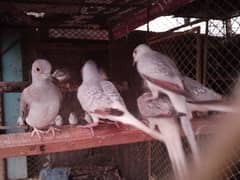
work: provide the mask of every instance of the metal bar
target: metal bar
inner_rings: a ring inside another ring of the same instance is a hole
[[[136,12],[131,12],[123,17],[118,23],[112,26],[112,32],[115,39],[121,38],[122,37],[130,31],[133,30],[139,26],[145,24],[147,21],[147,9],[146,7]],[[166,14],[173,10],[177,8],[185,5],[193,1],[191,0],[173,0],[169,1],[160,1],[154,4],[150,7],[149,20],[151,20],[161,15]]]
[[[23,82],[6,82],[0,81],[0,92],[20,92],[26,87],[31,84],[27,81]],[[56,81],[56,85],[60,88],[59,89],[63,91],[67,91],[71,92],[73,91],[77,91],[77,89],[79,85],[80,84],[74,83],[57,83]]]
[[[201,43],[200,32],[200,28],[199,26],[198,31],[196,37],[196,79],[200,82],[202,82],[202,68],[201,53]]]
[[[227,38],[231,37],[232,33],[233,33],[232,28],[232,26],[231,19],[227,19],[223,22],[225,22],[226,28],[226,34]]]
[[[203,84],[206,85],[207,85],[207,76],[208,72],[207,68],[208,64],[208,21],[207,19],[206,24],[204,39],[204,45],[203,49],[204,47],[203,62]]]
[[[170,33],[185,27],[194,25],[195,24],[201,23],[202,22],[206,20],[201,19],[199,20],[198,20],[191,22],[187,24],[186,24],[176,27],[162,33]],[[156,36],[151,37],[153,38],[149,38],[150,41],[154,39],[158,39],[160,37]]]
[[[4,130],[17,129],[25,129],[25,130],[29,128],[26,126],[4,126],[0,125],[0,130]]]
[[[161,38],[159,35],[156,39],[154,38],[153,40],[153,38],[149,40],[148,41],[148,42],[150,45],[156,43],[158,43],[166,39],[167,39],[180,36],[190,33],[194,32],[199,29],[199,27],[195,27],[195,28],[182,32],[170,33],[162,33],[162,34]]]

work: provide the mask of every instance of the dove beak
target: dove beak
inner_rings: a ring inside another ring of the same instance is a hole
[[[44,79],[48,79],[51,78],[51,74],[49,73],[42,73],[41,75]]]

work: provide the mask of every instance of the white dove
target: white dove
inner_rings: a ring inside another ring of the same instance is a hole
[[[148,46],[144,44],[140,44],[134,49],[133,54],[133,59],[137,66],[137,70],[140,75],[146,83],[153,96],[148,99],[150,100],[158,98],[159,93],[166,94],[169,98],[175,109],[178,113],[185,114],[185,116],[181,116],[180,119],[181,125],[190,145],[192,152],[197,163],[200,159],[199,155],[199,151],[191,124],[192,114],[187,105],[185,96],[189,96],[184,88],[184,86],[181,74],[172,60],[168,57],[158,52],[153,50]]]
[[[78,123],[78,119],[77,115],[73,112],[71,112],[68,119],[70,125],[77,125]]]
[[[64,124],[63,119],[61,115],[57,115],[57,117],[55,119],[55,125],[59,127],[64,125],[63,124],[63,122]]]
[[[168,151],[169,157],[171,161],[174,173],[176,177],[176,179],[180,179],[184,177],[186,175],[187,169],[186,159],[181,139],[180,131],[177,123],[176,122],[176,117],[175,115],[171,115],[174,110],[173,106],[172,105],[167,96],[164,96],[155,100],[153,100],[149,101],[149,97],[151,96],[151,92],[147,92],[139,96],[137,100],[137,103],[139,111],[143,118],[147,120],[148,124],[151,129],[156,129],[160,131],[162,136],[163,136],[163,141],[165,144]]]
[[[133,126],[139,129],[155,138],[161,140],[161,134],[149,128],[144,124],[140,121],[136,119],[133,115],[129,113],[121,96],[113,84],[109,81],[103,80],[99,73],[96,65],[93,61],[89,60],[84,65],[82,69],[82,82],[78,89],[77,97],[83,109],[91,118],[93,122],[90,124],[81,127],[91,128],[98,125],[100,119],[107,119],[115,122],[119,122]]]
[[[64,82],[68,81],[71,77],[70,73],[67,69],[61,68],[63,69],[57,69],[53,72],[51,76],[60,82]]]
[[[47,60],[39,59],[34,61],[32,65],[32,82],[30,86],[26,87],[23,91],[21,95],[20,102],[20,116],[29,126],[33,127],[32,136],[36,134],[40,139],[42,134],[46,132],[42,130],[48,128],[47,132],[51,132],[54,136],[57,129],[52,126],[54,124],[55,120],[58,115],[60,107],[62,96],[60,90],[55,86],[51,80],[51,64]]]

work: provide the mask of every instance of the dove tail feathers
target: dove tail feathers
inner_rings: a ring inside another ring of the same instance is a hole
[[[149,118],[149,122],[153,122],[157,125],[161,132],[164,137],[164,142],[166,146],[173,169],[174,173],[176,179],[181,180],[184,178],[187,173],[187,168],[186,157],[183,148],[180,132],[180,130],[177,123],[176,122],[173,118],[169,119],[170,118]]]
[[[132,114],[127,111],[125,111],[123,115],[124,116],[118,117],[115,118],[115,119],[120,122],[124,124],[130,125],[140,130],[154,138],[160,140],[158,141],[163,141],[163,138],[161,134],[155,130],[152,129],[147,126],[139,120],[132,115]]]
[[[97,109],[93,112],[95,113],[103,116],[109,115],[114,116],[121,116],[125,113],[122,111],[117,109],[111,108],[104,108],[106,109],[101,110],[103,109]]]
[[[193,131],[191,123],[190,118],[186,117],[188,116],[184,116],[180,118],[181,125],[184,132],[184,134],[185,134],[192,151],[193,155],[194,158],[196,163],[199,163],[200,159],[200,155],[198,147],[195,136],[194,131]]]
[[[218,104],[220,103],[212,104],[200,104],[188,103],[189,108],[190,106],[191,111],[196,111],[205,112],[210,111],[225,112],[234,112],[236,111],[232,105]]]

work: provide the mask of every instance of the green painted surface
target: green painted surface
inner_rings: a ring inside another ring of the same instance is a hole
[[[5,30],[1,35],[1,51],[5,52],[1,55],[2,77],[2,81],[22,81],[22,60],[20,40],[20,34],[12,30]],[[5,125],[16,125],[17,118],[19,114],[19,103],[20,93],[4,93],[3,98],[3,113],[4,121]],[[7,179],[18,179],[27,178],[27,162],[26,157],[14,157],[9,159],[8,157],[6,167],[7,165]],[[11,130],[6,133],[15,133],[19,131],[15,131]]]

